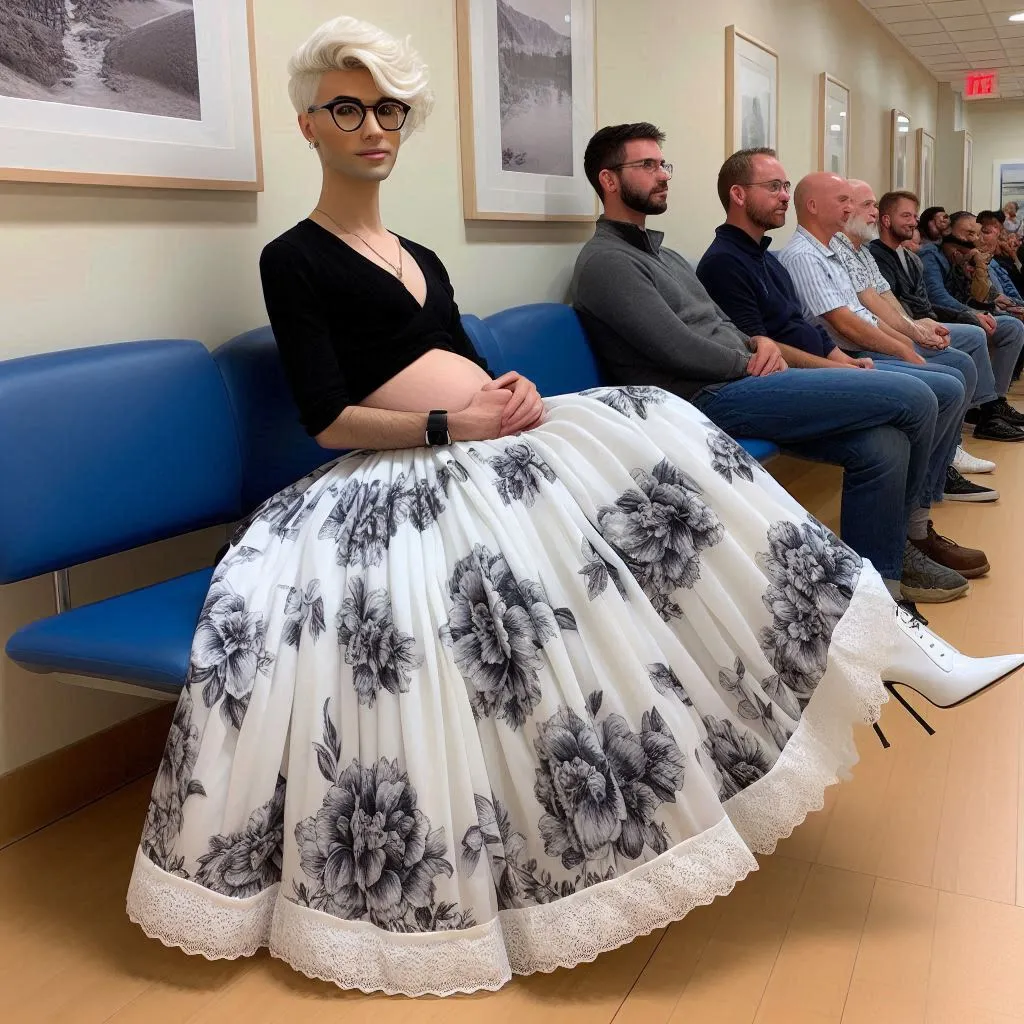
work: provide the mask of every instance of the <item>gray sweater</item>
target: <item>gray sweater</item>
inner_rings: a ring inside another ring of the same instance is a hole
[[[674,251],[662,247],[663,233],[601,217],[594,236],[578,255],[571,286],[571,299],[604,372],[615,385],[656,385],[687,399],[709,385],[722,384],[745,376],[751,353],[749,340],[711,299],[688,263]]]

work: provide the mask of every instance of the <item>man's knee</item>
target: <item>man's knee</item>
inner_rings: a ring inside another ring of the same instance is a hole
[[[884,425],[872,429],[858,432],[852,442],[846,465],[847,470],[856,473],[865,473],[880,481],[891,474],[901,481],[905,480],[910,458],[912,439],[902,430],[892,425]]]
[[[929,384],[937,400],[940,415],[949,409],[958,407],[966,400],[968,392],[968,377],[959,371],[955,373],[933,374]],[[969,375],[976,380],[976,373]]]
[[[965,353],[972,357],[979,353],[987,353],[987,343],[988,339],[985,330],[979,326],[964,324],[949,325],[951,345],[954,349]]]
[[[996,316],[997,327],[992,339],[993,343],[998,346],[1007,346],[1024,347],[1024,323],[1012,317],[1006,316]]]

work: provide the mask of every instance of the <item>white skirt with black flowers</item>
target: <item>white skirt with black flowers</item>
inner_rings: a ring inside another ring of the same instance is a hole
[[[265,947],[307,975],[366,991],[441,994],[499,988],[513,975],[579,964],[664,925],[728,892],[808,814],[857,758],[851,726],[876,719],[885,695],[879,678],[896,635],[892,603],[877,573],[806,512],[741,449],[688,404],[655,388],[617,388],[551,399],[545,425],[518,437],[439,448],[349,454],[274,496],[248,522],[218,567],[195,634],[189,673],[155,783],[128,895],[128,912],[150,937],[211,958],[236,958]]]

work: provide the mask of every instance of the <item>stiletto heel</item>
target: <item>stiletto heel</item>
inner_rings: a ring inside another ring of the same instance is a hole
[[[930,725],[909,703],[895,688],[895,684],[887,681],[884,685],[887,690],[922,727],[930,736],[935,734],[935,730]]]

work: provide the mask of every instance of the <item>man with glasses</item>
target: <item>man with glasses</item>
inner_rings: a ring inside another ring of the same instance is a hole
[[[998,289],[993,288],[989,275],[990,256],[979,249],[979,226],[974,214],[961,210],[950,217],[949,232],[939,243],[922,247],[920,254],[924,270],[925,287],[932,304],[961,313],[972,313],[985,330],[991,344],[996,350],[1007,344],[1024,345],[1024,324],[1008,311],[1008,302],[999,303]],[[1013,372],[1014,377],[1019,376],[1021,356],[1018,356],[1017,365]],[[978,423],[979,416],[975,413],[967,419]]]
[[[916,549],[908,556],[905,543],[909,515],[924,488],[938,405],[935,393],[923,383],[909,378],[886,388],[864,386],[869,371],[845,368],[789,369],[785,353],[797,363],[803,358],[796,345],[778,343],[766,334],[746,334],[716,306],[686,260],[662,244],[663,234],[646,229],[646,217],[666,211],[671,165],[665,163],[661,148],[664,135],[653,125],[643,123],[602,128],[588,144],[583,165],[605,208],[594,235],[578,256],[571,287],[572,299],[610,383],[622,385],[656,385],[690,400],[729,434],[772,440],[799,455],[845,465],[842,538],[877,567],[894,597],[917,601],[947,601],[967,591],[968,583],[961,573],[935,562]],[[979,575],[989,567],[984,553],[957,549]],[[963,400],[963,389],[950,378],[943,401],[957,405]],[[905,574],[906,558],[913,558],[920,568]]]
[[[894,371],[894,364],[874,361],[869,354],[851,355],[838,346],[821,325],[806,320],[790,274],[769,250],[771,242],[768,232],[784,226],[793,189],[773,149],[760,149],[737,152],[724,163],[718,177],[718,195],[726,211],[726,223],[717,229],[716,239],[697,266],[697,273],[711,296],[747,335],[768,334],[800,351],[799,362],[789,357],[791,365],[823,369],[842,367],[860,371],[849,387],[898,403],[906,400],[923,385],[933,390],[941,407],[936,419],[944,428],[934,432],[930,445],[915,454],[929,463],[924,486],[911,506],[903,580],[929,571],[919,554],[971,577],[987,563],[978,561],[977,553],[952,544],[934,532],[928,515],[934,492],[941,496],[946,460],[946,447],[954,432],[959,406],[951,400],[959,393],[938,375],[906,365],[906,372],[862,372],[866,367]],[[846,460],[840,460],[850,477],[857,480],[865,457],[860,443],[846,446]],[[878,518],[867,508],[850,514],[864,514],[863,529],[878,529]],[[875,500],[869,485],[865,495],[866,503]],[[836,396],[822,396],[823,403]],[[817,420],[821,413],[809,410]],[[908,488],[915,477],[911,472]]]

